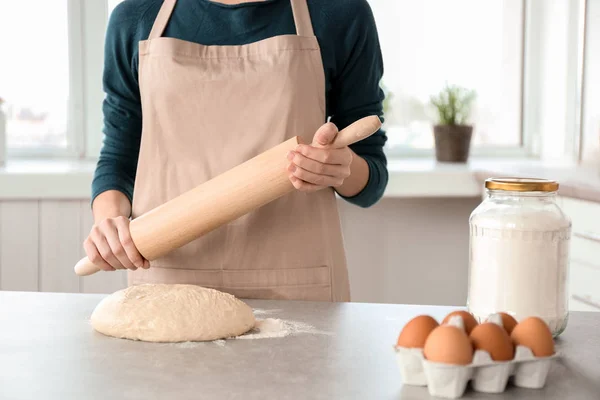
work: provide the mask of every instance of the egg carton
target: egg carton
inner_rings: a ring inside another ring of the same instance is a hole
[[[552,361],[558,354],[547,357],[535,357],[529,348],[522,346],[517,346],[515,350],[515,356],[513,360],[502,362],[493,361],[489,353],[483,350],[475,350],[472,363],[468,365],[454,365],[432,362],[425,359],[422,349],[396,346],[397,359],[404,385],[426,386],[431,396],[455,399],[463,396],[469,380],[474,391],[489,393],[500,393],[504,392],[511,376],[514,386],[532,389],[539,389],[544,387]],[[451,319],[450,324],[464,328],[461,321]]]

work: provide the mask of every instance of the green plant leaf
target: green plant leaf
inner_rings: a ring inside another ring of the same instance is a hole
[[[446,84],[444,88],[437,95],[431,96],[430,101],[432,105],[436,108],[438,116],[438,123],[441,125],[462,125],[467,124],[470,117],[472,106],[476,98],[476,92],[459,86]]]

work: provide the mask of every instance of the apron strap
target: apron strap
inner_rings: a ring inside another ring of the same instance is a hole
[[[171,15],[176,3],[176,0],[164,0],[159,12],[155,20],[150,33],[148,39],[153,39],[161,37],[167,25]]]
[[[307,0],[291,0],[291,5],[297,33],[297,35],[302,36],[313,37],[314,35],[313,28],[307,3]]]

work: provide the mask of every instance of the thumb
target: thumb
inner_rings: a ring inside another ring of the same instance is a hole
[[[338,129],[334,123],[328,122],[320,127],[315,134],[313,138],[313,145],[320,146],[327,146],[333,142],[338,132]]]

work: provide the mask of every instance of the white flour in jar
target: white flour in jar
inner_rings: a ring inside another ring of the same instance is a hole
[[[512,213],[502,212],[475,215],[471,220],[470,265],[468,307],[478,320],[482,321],[495,312],[508,312],[518,320],[534,315],[544,319],[554,333],[563,323],[567,314],[567,276],[568,272],[570,223],[558,214],[544,210],[519,211]]]

